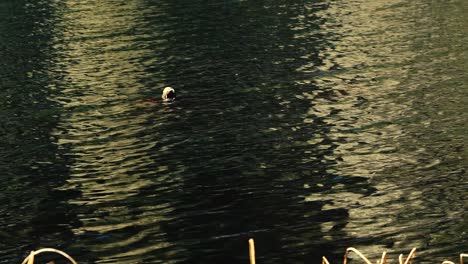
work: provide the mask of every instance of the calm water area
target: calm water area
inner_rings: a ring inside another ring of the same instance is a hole
[[[248,238],[256,239],[257,263],[319,263],[324,254],[334,263],[341,263],[345,248],[355,246],[375,262],[385,250],[395,264],[399,254],[418,248],[416,263],[440,263],[444,259],[456,260],[461,252],[468,253],[468,171],[468,0],[80,0],[0,0],[0,263],[19,263],[32,250],[48,246],[64,250],[82,263],[248,263]],[[164,86],[175,87],[178,98],[174,104],[161,104],[160,95]]]

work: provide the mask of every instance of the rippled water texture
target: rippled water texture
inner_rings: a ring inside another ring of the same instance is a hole
[[[116,0],[2,0],[0,10],[0,263],[18,263],[32,248],[53,247],[67,251],[81,263],[248,263],[247,238],[256,238],[258,263],[318,263],[323,254],[338,263],[346,247],[355,246],[375,259],[386,249],[393,258],[418,246],[418,263],[439,263],[445,256],[453,259],[468,246],[467,196],[468,38],[467,0],[386,0],[286,1]],[[173,104],[161,104],[159,99],[163,86],[175,86],[179,100]]]

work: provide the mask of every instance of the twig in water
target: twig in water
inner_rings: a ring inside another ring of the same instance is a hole
[[[410,262],[415,256],[416,248],[413,248],[410,252],[404,263],[405,264],[409,264],[412,262]]]
[[[360,257],[367,263],[365,264],[372,264],[361,252],[356,249],[352,247],[350,247],[346,249],[346,252],[344,256],[343,264],[347,264],[347,258],[350,251],[354,252],[355,253]]]
[[[386,251],[384,251],[382,255],[381,260],[376,263],[380,264],[386,264]]]
[[[463,253],[461,254],[460,255],[460,264],[464,264],[463,259],[463,257],[467,257],[468,259],[468,254]]]
[[[70,256],[66,253],[62,251],[52,248],[44,248],[36,251],[31,251],[31,253],[26,257],[22,263],[23,264],[33,264],[34,262],[34,257],[39,254],[46,252],[51,252],[59,254],[68,259],[71,263],[76,264],[78,263]]]
[[[255,264],[255,248],[254,241],[253,239],[249,239],[249,250],[250,264]]]

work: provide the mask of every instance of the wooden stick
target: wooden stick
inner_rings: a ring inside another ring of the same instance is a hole
[[[255,256],[255,250],[254,239],[249,239],[249,250],[250,264],[254,264],[256,263]]]

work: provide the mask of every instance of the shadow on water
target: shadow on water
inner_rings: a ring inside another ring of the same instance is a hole
[[[165,63],[162,71],[170,84],[180,88],[179,93],[181,100],[174,105],[168,106],[167,117],[168,122],[161,126],[160,134],[168,139],[155,146],[159,162],[164,161],[169,170],[169,176],[178,179],[178,193],[170,198],[175,207],[168,220],[162,226],[168,237],[182,252],[177,256],[183,263],[199,263],[210,261],[229,263],[247,262],[247,238],[256,238],[259,261],[269,263],[318,261],[323,253],[341,252],[345,245],[339,245],[333,240],[346,235],[339,230],[347,224],[348,213],[346,208],[323,210],[324,201],[307,201],[306,196],[312,192],[325,193],[339,183],[356,192],[371,194],[373,190],[362,177],[346,178],[327,171],[336,161],[324,157],[332,155],[335,146],[328,136],[330,125],[322,121],[320,117],[307,115],[311,103],[302,95],[317,90],[315,84],[299,82],[321,72],[302,73],[295,70],[305,64],[322,64],[318,54],[327,44],[320,34],[320,18],[314,16],[303,1],[289,1],[285,3],[246,2],[230,1],[188,4],[182,1],[171,1],[164,4],[167,17],[161,17],[156,21],[148,21],[148,25],[159,25],[164,20],[163,30],[170,32],[166,37],[170,44],[159,55]],[[310,34],[310,39],[295,38],[297,27],[303,31],[299,34]],[[320,226],[328,222],[332,227],[325,234]],[[321,139],[320,144],[308,142],[313,135]],[[301,24],[300,16],[308,16],[307,24]],[[324,9],[326,5],[312,5],[316,10]],[[303,121],[306,116],[315,122],[307,124]],[[324,92],[323,97],[331,96]]]
[[[1,262],[18,262],[24,254],[38,247],[65,247],[73,236],[69,228],[78,225],[77,220],[66,201],[78,193],[58,191],[55,189],[64,183],[68,174],[66,159],[55,143],[57,139],[51,136],[51,132],[57,124],[60,114],[60,106],[48,99],[54,94],[55,81],[50,76],[54,51],[49,44],[53,37],[54,25],[54,9],[45,1],[38,2],[18,1],[3,1],[0,5],[0,120],[0,177],[1,181],[0,190],[0,256]]]

